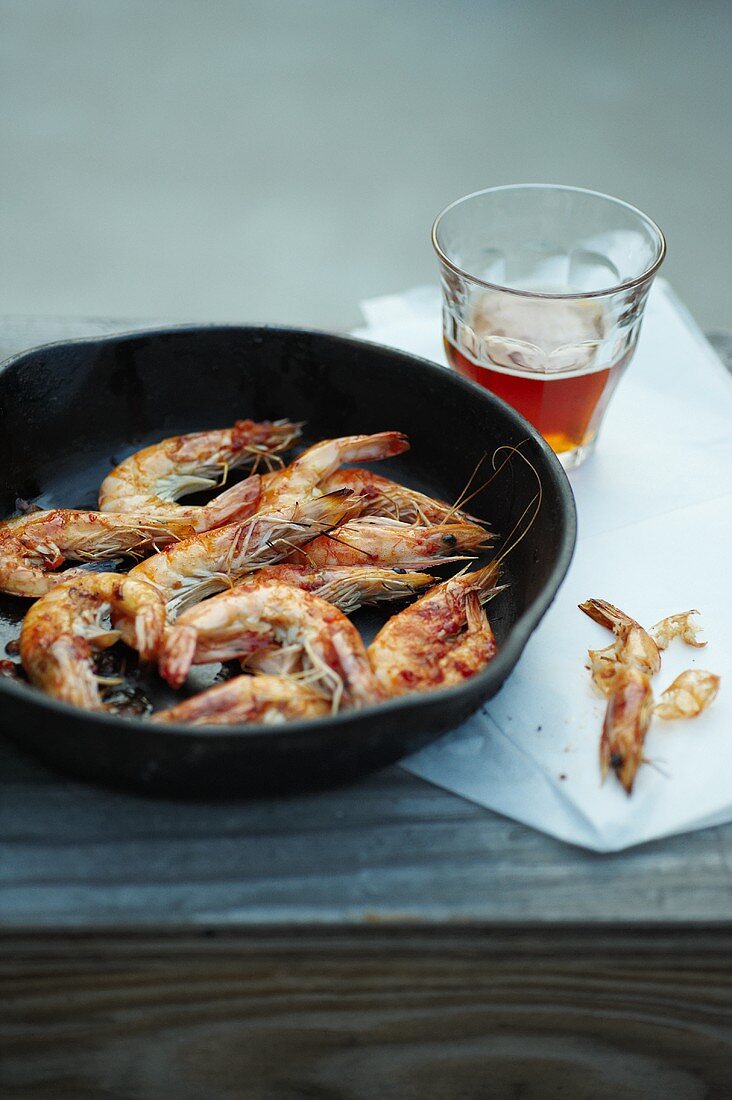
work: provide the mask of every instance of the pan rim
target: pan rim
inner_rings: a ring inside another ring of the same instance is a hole
[[[380,354],[415,363],[433,377],[463,390],[480,402],[498,409],[543,453],[559,494],[563,520],[557,557],[541,590],[512,626],[495,658],[471,678],[460,684],[393,698],[361,709],[273,726],[258,724],[224,726],[175,723],[153,723],[148,719],[124,717],[100,711],[86,711],[47,695],[27,684],[17,684],[8,678],[0,678],[0,699],[4,693],[66,719],[72,716],[82,725],[101,723],[111,731],[117,729],[129,735],[131,731],[175,739],[200,737],[225,743],[241,739],[304,738],[314,731],[337,727],[341,736],[352,727],[377,717],[431,709],[442,700],[446,705],[483,694],[482,687],[493,679],[501,685],[517,664],[527,643],[554,600],[566,576],[575,550],[577,531],[576,505],[569,480],[557,457],[537,430],[506,402],[445,366],[417,355],[361,338],[314,328],[266,323],[221,323],[211,322],[137,328],[109,334],[59,340],[25,349],[0,363],[0,375],[42,350],[67,348],[95,344],[104,346],[135,340],[204,333],[279,333],[292,337],[314,337],[339,342],[345,348],[369,348]]]

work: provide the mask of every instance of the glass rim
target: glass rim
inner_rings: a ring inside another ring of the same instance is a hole
[[[625,201],[604,193],[584,188],[560,184],[530,183],[502,185],[481,189],[463,196],[450,203],[438,214],[433,223],[431,233],[432,244],[441,262],[454,272],[480,286],[525,298],[555,299],[562,300],[572,299],[576,300],[607,296],[631,289],[653,278],[664,260],[667,249],[665,236],[657,223],[636,207]],[[452,210],[463,203],[480,196],[498,192],[520,190],[547,190],[573,192],[606,200],[631,212],[650,228],[657,239],[659,248],[657,257],[641,274],[606,288],[591,291],[560,293],[524,290],[486,281],[465,270],[451,260],[438,241],[437,235],[440,224],[445,216]]]

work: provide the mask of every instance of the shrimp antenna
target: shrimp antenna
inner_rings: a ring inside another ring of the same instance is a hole
[[[486,451],[479,460],[464,489],[447,515],[446,520],[458,509],[463,509],[464,505],[484,491],[498,476],[506,465],[511,461],[512,455],[507,456],[498,468],[495,467],[495,460],[496,450],[493,457],[493,463],[494,473],[481,485],[468,495],[467,491],[482,464],[488,455]],[[507,448],[518,451],[521,446],[529,440],[524,440],[518,444],[516,448]]]
[[[299,545],[283,537],[277,541],[282,544],[291,548],[292,551],[298,553],[302,553],[307,559],[310,566],[315,567],[312,557],[306,552],[305,547],[314,540],[312,538]]]
[[[505,445],[496,449],[492,457],[492,464],[497,474],[515,454],[529,467],[536,479],[538,488],[536,493],[525,508],[509,533],[506,540],[507,544],[495,560],[498,566],[515,549],[528,533],[533,525],[540,510],[543,497],[543,489],[540,477],[532,462],[518,449],[529,440],[523,440],[517,447]],[[497,471],[496,464],[497,455],[503,451],[509,451],[509,459],[503,461]],[[530,517],[524,529],[520,529],[524,518],[531,512]],[[520,530],[520,535],[516,534]]]
[[[450,517],[457,511],[461,509],[465,503],[471,499],[484,488],[489,482],[477,489],[472,494],[468,495],[468,491],[478,472],[481,466],[487,457],[487,452],[484,452],[476,464],[468,480],[444,518],[444,522],[449,522]]]
[[[649,757],[643,756],[640,762],[650,766],[666,779],[672,778],[670,772],[661,767],[658,761],[650,759]]]
[[[336,536],[330,532],[325,532],[322,537],[345,546],[349,549],[361,554],[368,559],[372,556],[366,551],[359,548]]]

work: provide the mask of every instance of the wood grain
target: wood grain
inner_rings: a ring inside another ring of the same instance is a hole
[[[2,982],[3,1098],[22,1098],[174,1097],[178,1100],[330,1098],[542,1098],[603,1100],[659,1098],[728,1098],[732,1093],[731,930],[605,929],[454,930],[451,934],[417,929],[263,931],[205,937],[83,937],[6,939]]]
[[[601,856],[575,849],[434,788],[394,767],[347,788],[284,798],[197,804],[158,801],[66,780],[0,742],[0,928],[126,928],[143,926],[188,927],[321,922],[331,924],[374,920],[444,922],[697,921],[729,920],[732,909],[732,826],[693,833],[615,855]]]

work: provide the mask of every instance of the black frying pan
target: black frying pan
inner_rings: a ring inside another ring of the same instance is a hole
[[[392,701],[370,709],[282,727],[197,728],[153,725],[143,719],[87,713],[55,701],[26,684],[0,678],[0,723],[8,734],[52,763],[86,777],[155,791],[205,795],[292,787],[344,779],[394,761],[459,724],[499,690],[556,593],[568,567],[575,543],[575,510],[570,486],[556,458],[534,429],[504,403],[446,369],[408,355],[354,340],[316,332],[268,327],[194,327],[45,346],[12,359],[0,368],[0,516],[13,514],[18,497],[46,507],[96,507],[98,486],[112,465],[131,452],[168,435],[228,425],[240,417],[306,420],[305,442],[341,435],[397,429],[408,433],[412,450],[377,469],[432,495],[451,500],[461,492],[481,456],[502,445],[521,445],[540,477],[544,497],[536,522],[505,563],[504,578],[511,586],[488,606],[499,644],[499,653],[485,670],[458,687]],[[506,536],[536,492],[536,479],[525,464],[515,459],[468,507]],[[16,635],[28,602],[0,596],[0,649]],[[143,673],[143,687],[157,705],[169,705],[174,697],[152,671]],[[395,607],[361,612],[356,621],[368,639]]]

